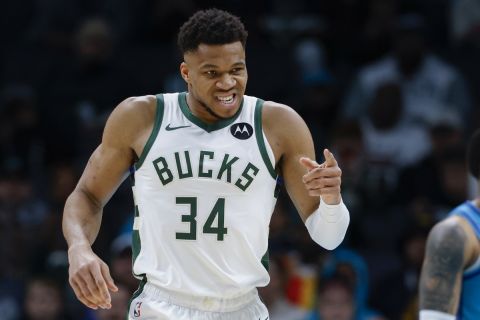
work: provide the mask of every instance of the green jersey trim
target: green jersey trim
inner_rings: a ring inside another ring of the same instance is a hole
[[[178,96],[179,105],[182,112],[186,118],[199,127],[208,132],[211,132],[217,130],[222,129],[233,123],[237,119],[240,114],[243,107],[244,100],[242,100],[240,107],[235,114],[230,118],[218,121],[214,123],[210,124],[203,121],[194,115],[191,111],[187,103],[187,92],[181,92]]]
[[[144,287],[147,282],[147,278],[145,274],[142,275],[142,280],[140,281],[138,289],[136,290],[130,299],[128,303],[128,306],[126,314],[126,320],[128,320],[130,319],[129,314],[133,300],[139,296],[143,291]]]
[[[140,231],[138,230],[133,230],[132,233],[132,268],[141,250],[141,246]],[[134,219],[137,218],[138,220],[139,214],[138,205],[135,204],[135,208]]]
[[[157,104],[154,126],[140,157],[134,166],[137,171],[142,165],[155,140],[157,136],[161,126],[163,118],[164,110],[164,98],[162,94],[157,94],[156,96],[157,102],[156,106]]]
[[[262,119],[262,113],[263,105],[264,101],[260,99],[257,99],[255,110],[254,118],[255,132],[256,138],[261,155],[264,162],[269,172],[273,179],[277,179],[277,174],[274,167],[273,167],[268,154],[266,147],[265,141],[263,136]]]
[[[269,253],[268,248],[267,250],[264,255],[263,255],[261,259],[261,263],[268,272],[269,270],[269,264],[270,266],[269,261],[270,261],[269,258]]]

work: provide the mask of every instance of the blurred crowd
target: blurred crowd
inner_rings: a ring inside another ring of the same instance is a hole
[[[266,1],[214,0],[69,0],[18,0],[1,2],[0,99],[0,312],[2,320],[123,320],[128,300],[139,283],[131,276],[131,230],[133,207],[129,181],[125,182],[106,207],[100,234],[94,245],[95,252],[107,262],[120,291],[113,295],[112,310],[88,310],[75,299],[68,283],[68,265],[65,242],[60,229],[64,202],[75,185],[89,156],[100,141],[105,120],[117,103],[130,96],[187,90],[177,70],[181,59],[175,47],[177,29],[195,10],[214,6],[239,15],[248,29],[247,60],[249,75],[247,94],[291,105],[307,122],[314,138],[319,162],[325,146],[333,151],[343,171],[342,195],[351,213],[351,224],[342,247],[329,253],[313,243],[285,192],[281,193],[270,227],[270,285],[259,290],[274,320],[412,320],[417,318],[417,284],[429,228],[455,206],[474,195],[476,186],[465,169],[465,144],[471,131],[480,126],[480,62],[480,0],[270,0]]]

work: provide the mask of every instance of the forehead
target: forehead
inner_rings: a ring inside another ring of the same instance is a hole
[[[200,44],[197,49],[197,50],[185,53],[184,58],[187,63],[191,64],[195,64],[202,68],[203,65],[228,66],[232,65],[236,63],[245,63],[245,51],[240,41],[231,43],[219,45],[214,45]]]

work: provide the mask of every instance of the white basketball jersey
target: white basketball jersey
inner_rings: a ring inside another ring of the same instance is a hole
[[[267,253],[269,225],[275,202],[276,177],[274,155],[263,133],[261,115],[263,100],[244,95],[242,105],[234,117],[212,124],[205,123],[191,113],[186,102],[186,93],[157,95],[156,119],[152,133],[135,168],[133,192],[136,206],[136,215],[134,224],[133,267],[134,274],[155,285],[171,290],[196,295],[215,297],[228,297],[243,294],[255,287],[268,285],[269,275],[261,259]]]

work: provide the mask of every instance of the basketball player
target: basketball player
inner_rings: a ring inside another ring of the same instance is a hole
[[[429,234],[427,242],[426,253],[422,269],[419,292],[420,298],[420,320],[452,320],[456,319],[469,320],[480,319],[480,195],[471,201],[467,201],[454,209],[446,219],[436,224]],[[469,171],[478,181],[480,177],[480,130],[476,130],[470,141],[467,152],[468,166]]]
[[[245,49],[247,33],[238,18],[221,10],[211,9],[195,13],[180,29],[178,43],[184,59],[180,66],[180,72],[188,87],[188,92],[129,98],[118,105],[108,119],[100,146],[94,151],[76,188],[66,202],[63,223],[64,234],[69,246],[69,280],[78,299],[90,308],[110,308],[109,290],[116,290],[106,264],[90,249],[100,229],[102,208],[133,167],[135,212],[133,231],[133,272],[142,281],[130,304],[128,319],[268,319],[268,312],[258,296],[256,287],[268,285],[269,277],[266,269],[269,221],[275,204],[276,176],[282,176],[287,190],[312,238],[324,248],[333,249],[343,241],[349,221],[349,214],[340,195],[341,171],[332,153],[324,149],[325,161],[319,165],[313,159],[315,154],[311,135],[306,125],[296,112],[287,106],[245,95],[247,76]]]

